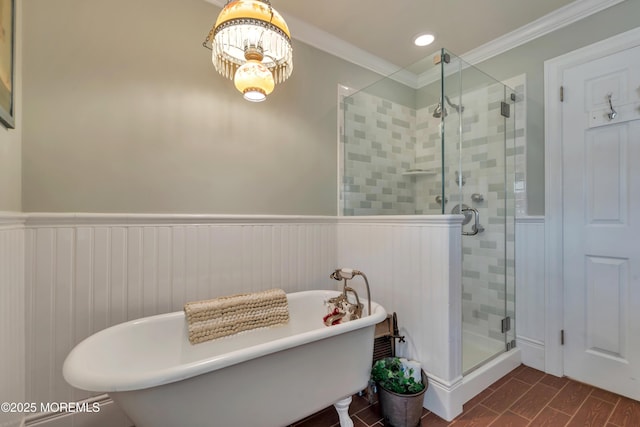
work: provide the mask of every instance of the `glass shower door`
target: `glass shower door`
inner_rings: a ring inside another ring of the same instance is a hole
[[[340,99],[341,147],[340,210],[343,215],[408,215],[463,214],[465,219],[462,240],[462,331],[451,331],[462,335],[463,372],[469,372],[515,344],[514,261],[514,166],[515,114],[512,90],[443,49],[440,62],[433,70],[433,60],[429,58],[430,70],[424,71],[434,80],[417,90],[406,87],[391,75]]]
[[[512,90],[449,53],[448,62],[443,64],[442,106],[443,110],[444,191],[448,200],[444,213],[464,214],[462,234],[462,334],[463,372],[467,373],[515,345],[513,242],[514,237],[513,202],[513,146],[515,125]]]

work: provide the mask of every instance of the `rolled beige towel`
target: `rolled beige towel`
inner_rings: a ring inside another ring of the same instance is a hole
[[[253,329],[289,323],[289,317],[288,304],[286,294],[282,289],[271,289],[262,292],[239,294],[200,301],[185,303],[184,310],[188,326],[189,340],[191,344],[195,344]]]

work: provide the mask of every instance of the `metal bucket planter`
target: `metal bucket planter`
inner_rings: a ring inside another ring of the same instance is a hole
[[[423,398],[428,386],[428,380],[424,371],[421,370],[422,382],[426,387],[421,391],[414,394],[399,394],[385,389],[378,384],[378,392],[381,409],[386,425],[394,427],[414,427],[419,426],[423,407]]]

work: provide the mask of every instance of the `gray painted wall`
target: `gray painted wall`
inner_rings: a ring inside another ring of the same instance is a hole
[[[336,213],[337,83],[359,88],[380,79],[378,75],[303,44],[295,43],[294,74],[260,105],[244,101],[231,82],[218,75],[211,63],[210,52],[201,46],[220,9],[201,0],[116,0],[107,2],[95,0],[31,0],[25,3],[24,65],[25,105],[23,198],[25,211],[287,214],[315,214],[332,215]]]
[[[21,212],[21,154],[20,133],[19,129],[9,130],[0,125],[0,211],[8,211]]]
[[[527,178],[528,212],[531,215],[544,215],[544,61],[564,54],[640,26],[640,0],[627,0],[621,3],[552,33],[551,33],[475,66],[499,80],[503,80],[526,72],[527,78]]]
[[[334,214],[336,210],[336,117],[337,83],[361,89],[379,80],[380,76],[301,43],[295,43],[295,74],[260,105],[244,102],[231,83],[217,75],[210,62],[210,54],[200,45],[220,10],[202,0],[148,0],[103,2],[95,0],[30,0],[24,4],[24,117],[22,158],[22,206],[25,211],[150,212],[304,214]],[[638,26],[640,0],[627,1],[476,66],[499,80],[527,73],[527,167],[529,214],[544,214],[544,136],[543,61]],[[9,177],[0,184],[0,209],[20,209],[19,144],[10,145],[0,134],[0,178]]]

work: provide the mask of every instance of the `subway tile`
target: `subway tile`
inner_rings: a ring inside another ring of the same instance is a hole
[[[365,123],[366,121],[366,117],[362,115],[358,114],[354,114],[353,119],[354,122],[359,123]]]
[[[482,240],[480,242],[480,248],[489,249],[497,249],[497,247],[498,243],[494,241]]]
[[[497,163],[496,159],[489,159],[491,160],[481,161],[480,164],[480,168],[485,169],[491,168],[495,168],[497,167]]]
[[[368,163],[372,163],[371,162],[372,159],[370,155],[365,155],[354,153],[348,153],[347,155],[347,159],[350,160]]]
[[[410,122],[393,117],[391,119],[391,123],[396,126],[402,127],[408,129],[412,128],[411,127]]]

